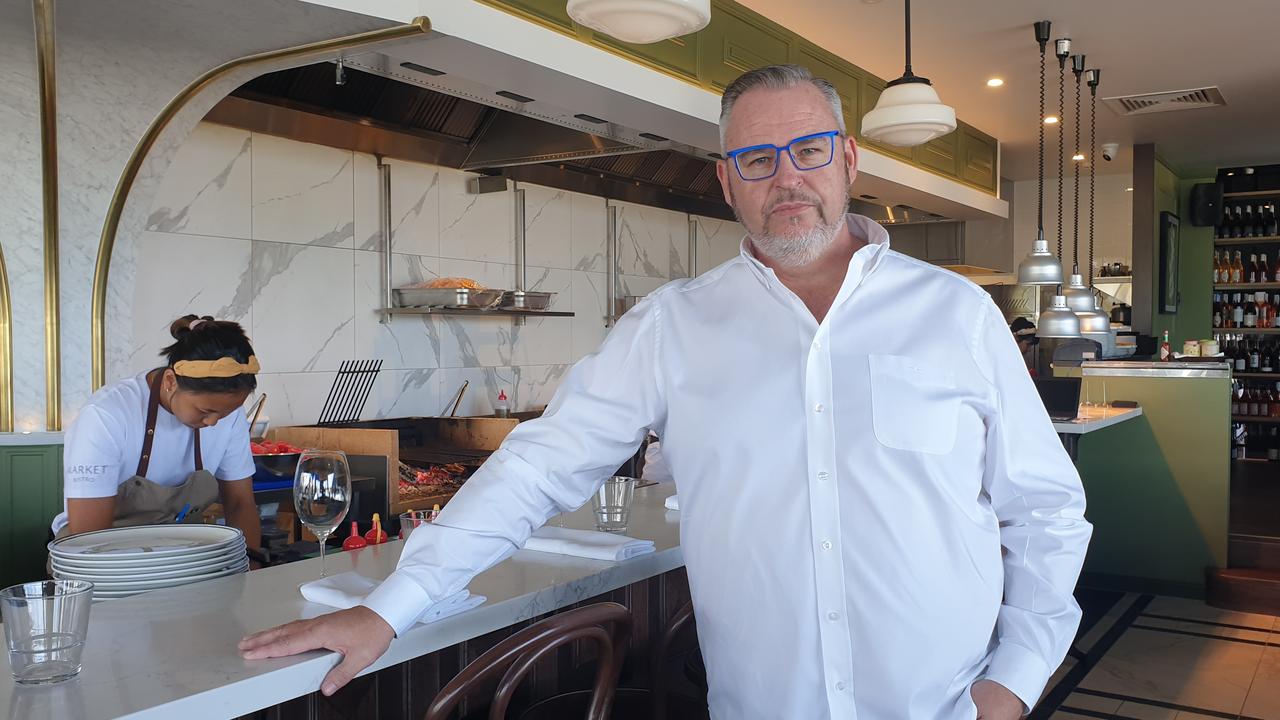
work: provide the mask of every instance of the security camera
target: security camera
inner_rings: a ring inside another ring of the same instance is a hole
[[[1102,145],[1102,156],[1105,161],[1112,161],[1117,156],[1119,149],[1119,143],[1106,143]]]

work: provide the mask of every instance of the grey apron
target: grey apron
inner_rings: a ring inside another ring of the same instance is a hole
[[[203,468],[199,429],[193,429],[194,469],[181,485],[165,486],[150,481],[146,478],[152,449],[159,407],[160,387],[164,372],[158,372],[150,385],[150,394],[144,439],[136,473],[119,486],[116,500],[113,527],[173,523],[185,506],[190,505],[183,523],[199,523],[203,511],[218,500],[219,490],[217,481],[213,475]],[[56,536],[60,538],[68,534],[65,526]]]

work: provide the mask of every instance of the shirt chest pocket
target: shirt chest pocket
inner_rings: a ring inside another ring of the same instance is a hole
[[[894,449],[931,454],[948,454],[956,442],[960,397],[953,372],[913,358],[893,355],[869,355],[868,359],[872,404],[872,421],[875,437],[880,444]]]

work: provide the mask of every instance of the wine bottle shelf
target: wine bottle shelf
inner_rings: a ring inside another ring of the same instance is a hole
[[[1237,379],[1266,380],[1272,380],[1280,382],[1280,373],[1242,372],[1233,372],[1232,377]]]
[[[1212,285],[1214,290],[1236,291],[1275,290],[1280,290],[1280,282],[1271,282],[1269,283],[1246,283],[1216,284]]]
[[[1259,423],[1280,424],[1280,417],[1259,416],[1233,415],[1232,418],[1233,422],[1252,423]]]
[[[1213,328],[1212,332],[1217,333],[1251,335],[1261,335],[1280,334],[1280,328]]]
[[[1242,238],[1214,238],[1214,246],[1250,245],[1253,244],[1273,242],[1280,242],[1280,235],[1275,236],[1265,236]]]
[[[1223,198],[1243,198],[1266,197],[1280,197],[1280,190],[1265,190],[1261,191],[1227,192],[1222,193]]]

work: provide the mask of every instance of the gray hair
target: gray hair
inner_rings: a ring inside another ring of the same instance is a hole
[[[842,135],[846,133],[846,129],[840,96],[834,86],[827,80],[813,76],[808,69],[799,65],[789,64],[762,67],[746,72],[733,81],[725,90],[722,97],[719,130],[722,153],[726,151],[726,132],[733,108],[738,99],[748,91],[759,88],[779,90],[787,89],[808,83],[819,90],[827,101],[835,118],[837,126]]]

